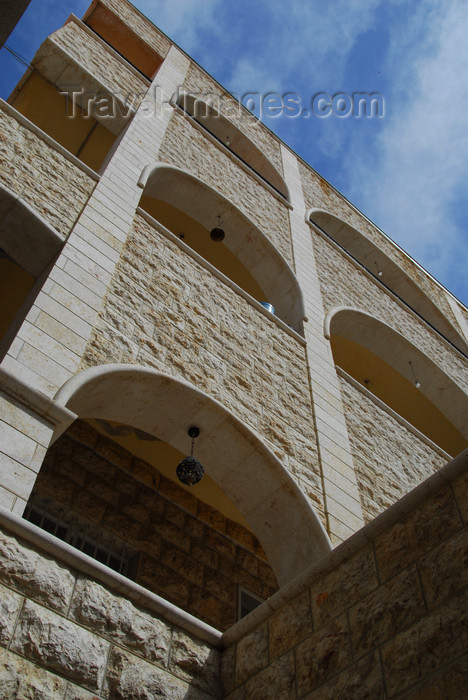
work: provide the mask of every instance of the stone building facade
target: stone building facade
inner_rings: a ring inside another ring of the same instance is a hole
[[[74,16],[40,46],[30,67],[7,102],[0,102],[1,395],[0,452],[0,697],[103,698],[415,698],[464,697],[467,686],[466,609],[468,422],[468,310],[233,98],[126,0],[94,0],[82,20]],[[200,483],[190,487],[177,481],[176,466],[192,450],[206,471]],[[200,431],[192,443],[188,431],[193,425]]]

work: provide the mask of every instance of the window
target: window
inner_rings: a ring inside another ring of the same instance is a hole
[[[135,574],[138,557],[138,552],[113,536],[107,535],[94,526],[80,519],[73,513],[51,499],[35,494],[29,502],[25,509],[24,518],[42,529],[67,543],[117,572],[130,578]]]
[[[249,591],[239,586],[238,593],[238,620],[239,620],[246,616],[262,603],[264,601],[262,599]]]

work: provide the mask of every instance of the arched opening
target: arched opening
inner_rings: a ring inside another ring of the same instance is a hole
[[[330,550],[329,540],[308,501],[272,453],[247,428],[218,403],[190,385],[152,370],[129,366],[110,365],[86,370],[65,384],[55,398],[80,418],[52,444],[41,469],[25,516],[41,525],[48,516],[50,529],[62,527],[71,534],[68,541],[87,541],[86,547],[79,547],[104,562],[124,560],[124,574],[220,629],[232,624],[240,588],[262,600]],[[181,457],[189,454],[190,442],[186,431],[192,424],[201,428],[194,455],[204,464],[205,475],[200,483],[190,488],[178,483],[174,470]]]
[[[299,331],[304,316],[303,299],[297,280],[292,270],[276,249],[253,223],[225,198],[199,179],[175,166],[160,163],[146,167],[139,182],[143,190],[140,206],[152,217],[191,247],[205,259],[242,289],[259,302],[268,302],[272,304],[278,317],[294,329]],[[209,233],[219,225],[226,234],[222,241],[214,241]]]
[[[365,268],[370,274],[391,291],[456,347],[464,353],[468,350],[464,340],[436,305],[412,279],[409,275],[364,235],[354,228],[337,217],[325,211],[315,209],[308,212],[307,219],[336,243]]]
[[[199,124],[224,147],[234,154],[245,165],[255,173],[287,201],[290,202],[290,195],[284,179],[264,154],[243,132],[221,113],[222,103],[216,105],[217,100],[214,94],[209,101],[205,101],[199,97],[183,92],[178,92],[173,99],[175,104]],[[234,100],[230,101],[229,106],[234,106]],[[242,109],[241,104],[238,109]]]
[[[0,184],[0,359],[4,356],[44,281],[45,276],[62,245],[63,241],[59,234],[19,196]]]
[[[468,397],[438,366],[394,329],[370,315],[352,308],[337,308],[327,314],[325,329],[326,336],[330,338],[335,363],[342,369],[447,453],[454,456],[468,446]]]

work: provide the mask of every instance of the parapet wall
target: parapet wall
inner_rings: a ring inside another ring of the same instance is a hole
[[[415,700],[442,698],[454,700],[465,696],[468,680],[468,600],[467,535],[468,513],[468,450],[461,455],[336,549],[310,570],[293,581],[222,636],[226,649],[223,654],[222,675],[226,698],[233,700],[299,699],[320,700],[343,698],[401,698]]]
[[[110,571],[113,586],[102,585],[93,577],[63,563],[56,549],[53,555],[47,554],[29,542],[7,531],[0,531],[0,687],[0,698],[110,698],[149,697],[191,698],[201,700],[217,697],[219,652],[213,648],[218,642],[218,633],[199,622],[202,639],[185,628],[188,617],[168,603],[164,615],[155,614],[148,603],[158,604],[157,596],[146,595],[146,605],[142,605],[117,591],[124,578]],[[72,547],[56,541],[65,557],[69,554],[86,567],[87,556],[73,553]],[[46,543],[55,540],[31,525],[19,523],[28,538],[35,530]],[[145,598],[144,590],[132,584],[136,597]],[[89,560],[98,575],[106,568]],[[171,618],[174,613],[182,625],[174,624]],[[141,695],[135,695],[136,687]]]

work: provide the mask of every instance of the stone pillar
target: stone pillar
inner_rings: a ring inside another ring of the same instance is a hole
[[[4,370],[0,370],[0,506],[22,516],[26,504],[54,432],[58,427],[60,432],[71,424],[76,417],[71,411],[55,404],[53,400],[28,387]]]
[[[282,145],[282,152],[284,175],[290,193],[293,210],[289,212],[292,241],[297,277],[303,292],[307,321],[304,325],[307,344],[307,356],[317,437],[327,522],[331,540],[335,544],[347,538],[363,525],[362,510],[353,463],[339,384],[329,341],[324,337],[323,326],[325,314],[317,272],[310,228],[304,219],[306,210],[297,159],[291,151]]]
[[[53,407],[52,398],[60,387],[77,371],[137,208],[141,193],[137,183],[142,170],[148,163],[155,161],[171,115],[170,108],[160,110],[156,115],[149,116],[143,104],[139,109],[123,136],[63,248],[48,278],[21,327],[0,368],[0,387],[4,393],[2,405],[6,421],[1,428],[0,500],[4,507],[20,511],[32,488],[54,428],[54,421],[49,417]],[[172,47],[153,81],[149,94],[156,94],[156,87],[163,101],[168,101],[184,80],[190,61],[176,48]],[[21,402],[17,404],[9,379],[24,387]],[[44,419],[44,412],[39,409],[48,400],[49,419]]]
[[[131,225],[141,194],[137,182],[143,168],[156,159],[171,113],[170,109],[162,110],[155,116],[148,116],[143,103],[128,127],[69,237],[43,288],[36,299],[2,365],[6,369],[26,383],[51,396],[76,372]],[[155,94],[156,86],[163,100],[168,100],[183,81],[189,65],[188,59],[177,49],[172,47],[155,78],[149,94]]]

